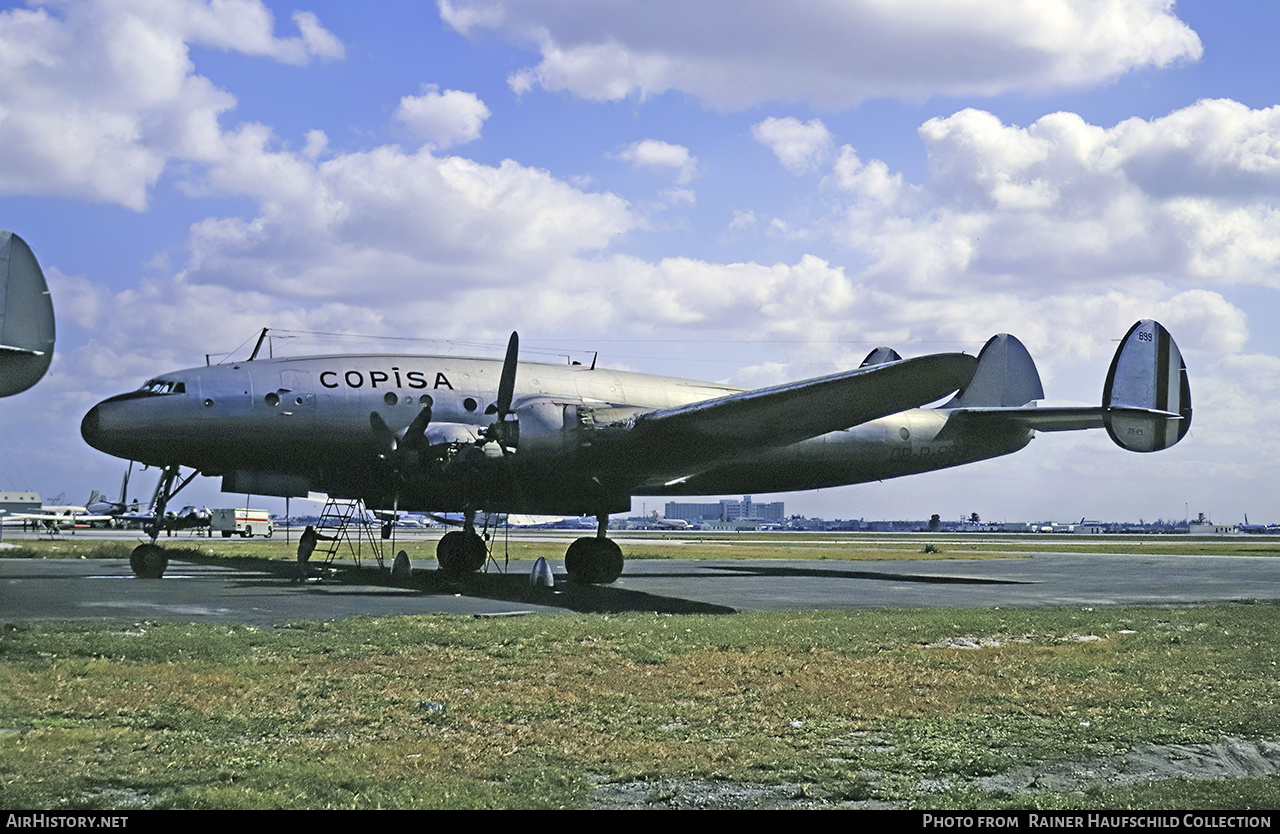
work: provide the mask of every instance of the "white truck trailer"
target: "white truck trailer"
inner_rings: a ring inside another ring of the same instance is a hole
[[[224,538],[229,538],[235,533],[246,539],[258,534],[270,539],[273,533],[273,526],[270,513],[265,510],[242,508],[227,508],[212,510],[211,528],[212,532],[220,532]]]

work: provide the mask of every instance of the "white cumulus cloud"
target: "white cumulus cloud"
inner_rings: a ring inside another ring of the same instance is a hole
[[[681,90],[720,110],[739,110],[770,101],[804,101],[825,108],[842,109],[871,97],[923,98],[933,95],[994,95],[1010,92],[1073,89],[1106,83],[1129,71],[1200,58],[1202,48],[1198,36],[1175,15],[1172,0],[1124,0],[1009,2],[1005,0],[848,0],[787,4],[764,0],[689,3],[682,0],[650,0],[609,3],[544,0],[439,0],[441,19],[464,35],[488,29],[539,50],[540,62],[513,73],[510,82],[518,92],[540,86],[594,100],[615,100]]]
[[[879,160],[863,161],[849,145],[841,149],[829,181],[853,199],[839,208],[831,229],[837,240],[868,257],[864,280],[890,281],[919,293],[949,294],[964,286],[976,289],[1098,288],[1141,279],[1177,286],[1248,283],[1280,288],[1280,148],[1273,138],[1280,130],[1280,108],[1252,109],[1231,101],[1202,101],[1161,118],[1128,120],[1110,128],[1089,124],[1075,113],[1051,113],[1025,127],[1005,124],[988,112],[969,108],[925,123],[918,131],[928,156],[928,178],[911,186]]]
[[[219,155],[222,135],[217,118],[235,105],[235,99],[195,72],[189,54],[191,45],[209,46],[301,65],[313,58],[342,58],[342,44],[322,27],[312,13],[294,14],[300,36],[277,38],[271,13],[259,0],[175,0],[166,4],[125,0],[72,0],[49,7],[0,11],[0,148],[0,193],[65,197],[120,204],[139,211],[147,205],[149,190],[171,159],[201,161]]]
[[[494,167],[456,156],[437,157],[428,146],[411,153],[390,145],[359,152],[335,153],[322,160],[279,148],[267,128],[250,124],[228,137],[226,154],[210,165],[199,189],[248,196],[258,203],[255,216],[209,218],[193,226],[190,240],[191,260],[185,277],[192,282],[251,287],[294,298],[360,298],[375,290],[394,291],[410,287],[438,298],[452,297],[470,285],[512,286],[536,280],[558,261],[579,252],[602,249],[637,222],[625,201],[614,195],[586,193],[542,171],[507,160]]]
[[[672,173],[677,183],[681,184],[688,183],[697,172],[698,158],[691,155],[687,147],[653,139],[644,139],[631,144],[615,155],[619,158],[631,162],[634,166],[658,170],[666,170]]]
[[[752,127],[753,138],[773,151],[783,166],[793,174],[803,174],[817,169],[830,154],[833,147],[833,138],[824,124],[816,118],[805,123],[793,117],[770,117]]]
[[[441,91],[434,85],[430,85],[421,96],[402,97],[394,117],[409,128],[415,136],[439,150],[443,150],[479,139],[484,121],[491,115],[489,108],[473,93],[454,90]]]

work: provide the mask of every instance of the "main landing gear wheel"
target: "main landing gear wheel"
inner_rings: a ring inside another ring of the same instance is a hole
[[[575,540],[569,547],[565,556],[565,566],[567,574],[573,582],[585,584],[609,584],[617,580],[623,570],[624,560],[620,547],[612,540],[596,537],[584,537]]]
[[[475,572],[484,566],[487,556],[487,550],[484,540],[474,532],[453,530],[447,533],[441,538],[437,546],[437,558],[440,570],[447,574],[459,576]]]
[[[140,578],[160,578],[167,567],[168,561],[167,555],[163,548],[154,544],[141,544],[132,551],[130,558],[130,565],[136,576]]]

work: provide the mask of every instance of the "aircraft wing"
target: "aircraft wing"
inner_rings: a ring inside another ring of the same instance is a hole
[[[5,520],[32,521],[48,521],[64,523],[110,521],[114,517],[107,515],[83,514],[70,514],[66,515],[47,513],[9,513],[5,515]]]
[[[748,391],[672,408],[637,414],[623,444],[635,463],[646,465],[683,462],[689,464],[728,457],[744,451],[787,445],[930,403],[968,385],[976,369],[977,359],[962,353],[932,355],[870,366],[823,377]]]

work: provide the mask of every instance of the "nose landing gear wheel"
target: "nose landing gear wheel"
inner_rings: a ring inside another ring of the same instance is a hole
[[[168,564],[167,555],[162,547],[152,544],[141,544],[133,550],[130,557],[130,565],[136,576],[140,578],[161,578]]]
[[[620,547],[612,540],[596,537],[585,537],[575,540],[569,547],[565,556],[565,568],[570,579],[576,583],[589,584],[610,584],[618,578],[623,570],[624,560]]]
[[[440,571],[453,576],[459,576],[474,572],[483,567],[487,556],[487,551],[484,540],[475,532],[459,531],[455,530],[447,533],[441,538],[437,546],[437,558]]]

